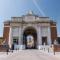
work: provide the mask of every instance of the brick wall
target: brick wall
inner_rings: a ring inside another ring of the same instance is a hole
[[[54,51],[56,52],[60,52],[60,45],[54,45]]]
[[[51,37],[52,42],[53,44],[54,40],[57,40],[57,30],[56,23],[54,22],[52,22],[50,23],[51,27]]]
[[[10,29],[9,24],[4,24],[4,28],[3,35],[3,39],[6,43],[7,44],[8,44],[9,36],[9,31]]]
[[[0,52],[6,52],[7,51],[7,47],[4,45],[0,45]]]

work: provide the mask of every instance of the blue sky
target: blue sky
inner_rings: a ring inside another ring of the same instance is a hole
[[[7,19],[9,19],[13,16],[20,16],[26,14],[26,11],[31,10],[36,14],[40,15],[41,16],[47,16],[51,18],[55,21],[57,22],[57,31],[59,36],[60,34],[60,0],[0,0],[0,36],[3,36],[3,22]]]

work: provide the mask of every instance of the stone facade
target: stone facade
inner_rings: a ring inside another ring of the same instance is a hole
[[[46,45],[50,45],[55,41],[53,40],[57,39],[57,35],[56,22],[55,22],[49,19],[51,18],[47,17],[42,17],[28,13],[28,14],[21,17],[12,17],[10,21],[5,21],[4,24],[4,31],[3,36],[5,43],[9,45],[10,49],[14,43],[17,43],[19,45],[15,46],[19,48],[20,49],[25,47],[23,46],[27,46],[27,43],[22,42],[25,41],[27,36],[30,35],[32,35],[34,37],[34,41],[37,41],[35,42],[34,43],[35,46],[34,47],[36,46],[36,48],[39,48],[39,46],[44,44],[45,42]]]

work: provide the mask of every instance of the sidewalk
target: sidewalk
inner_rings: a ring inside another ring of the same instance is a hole
[[[50,53],[47,53],[47,51],[45,52],[46,51],[36,50],[18,50],[20,51],[15,51],[12,53],[11,51],[8,55],[5,53],[0,53],[0,60],[60,60],[60,54],[58,55],[54,55]]]

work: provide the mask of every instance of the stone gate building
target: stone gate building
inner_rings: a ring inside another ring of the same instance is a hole
[[[22,49],[20,48],[24,49],[22,48],[29,48],[27,49],[34,48],[38,48],[42,45],[47,44],[45,45],[50,45],[54,43],[54,40],[58,39],[57,38],[57,33],[56,22],[55,22],[48,17],[41,17],[37,15],[33,14],[33,12],[28,12],[27,14],[20,17],[12,17],[11,20],[5,21],[4,24],[4,30],[3,35],[4,43],[9,45],[10,49],[11,48],[13,44],[15,47],[16,48]]]

